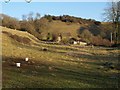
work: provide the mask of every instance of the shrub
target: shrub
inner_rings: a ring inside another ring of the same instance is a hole
[[[63,37],[62,41],[60,42],[63,44],[69,44],[69,38]]]
[[[2,15],[3,19],[2,20],[2,26],[3,26],[13,29],[20,29],[20,25],[18,20],[15,18],[10,17],[6,15]]]

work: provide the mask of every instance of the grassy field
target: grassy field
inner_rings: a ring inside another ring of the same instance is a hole
[[[18,42],[10,37],[9,38],[8,34],[2,33],[2,53],[3,61],[2,59],[3,71],[3,88],[116,88],[118,87],[118,83],[119,77],[118,77],[120,70],[118,59],[120,51],[119,49],[112,48],[98,47],[81,47],[78,45],[69,45],[51,44],[43,42],[38,41],[35,37],[31,35],[26,32],[22,32],[1,27],[3,31],[11,33],[13,35],[15,34],[19,36],[28,38],[31,40],[30,44],[25,44]],[[16,61],[21,63],[21,67],[17,68],[15,65]],[[25,61],[26,56],[27,57],[29,58],[29,62],[25,62]]]

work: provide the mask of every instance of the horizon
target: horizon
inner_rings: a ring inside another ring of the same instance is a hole
[[[58,16],[67,15],[71,16],[78,17],[86,19],[93,19],[97,21],[101,21],[102,23],[103,19],[102,14],[103,13],[106,6],[107,6],[107,2],[33,2],[29,3],[23,2],[11,2],[7,3],[2,3],[2,12],[0,12],[0,13],[16,18],[20,20],[22,20],[22,15],[27,15],[31,12],[35,13],[33,14],[40,13],[41,17],[45,15],[51,15]]]

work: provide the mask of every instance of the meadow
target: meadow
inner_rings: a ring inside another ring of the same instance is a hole
[[[120,50],[120,49],[116,48],[108,47],[100,47],[96,46],[92,47],[90,46],[82,47],[78,45],[65,45],[57,43],[46,43],[42,41],[37,40],[34,36],[26,32],[8,29],[8,28],[0,27],[1,28],[2,28],[2,61],[3,73],[2,77],[3,81],[3,88],[118,88],[119,86],[118,82],[119,80],[120,65],[119,65],[118,61]],[[12,35],[16,35],[20,37],[24,37],[29,38],[30,42],[30,43],[26,44],[19,42],[12,38],[8,35],[10,33]],[[15,66],[16,62],[20,62],[22,67],[18,68]],[[25,57],[29,57],[29,61],[25,63]]]

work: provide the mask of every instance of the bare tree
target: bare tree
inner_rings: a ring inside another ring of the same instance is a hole
[[[109,2],[109,7],[106,8],[105,11],[104,15],[106,16],[105,19],[110,22],[112,22],[113,27],[112,25],[113,29],[111,32],[111,41],[113,38],[114,37],[114,40],[117,45],[120,41],[119,42],[120,38],[120,1],[116,0],[116,1]],[[113,34],[114,36],[112,37]]]
[[[28,21],[33,21],[33,12],[30,12],[28,15]]]
[[[40,13],[36,13],[36,19],[40,19]]]
[[[22,19],[24,22],[27,18],[27,16],[26,15],[22,15]]]

